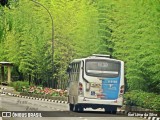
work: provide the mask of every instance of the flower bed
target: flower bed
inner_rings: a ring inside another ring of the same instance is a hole
[[[26,87],[22,87],[22,92],[27,93],[29,93],[33,95],[33,94],[39,96],[37,95],[44,96],[42,95],[49,97],[59,96],[63,96],[66,97],[67,95],[67,90],[58,89],[54,89],[45,87],[45,88],[35,86],[31,86],[27,88]]]

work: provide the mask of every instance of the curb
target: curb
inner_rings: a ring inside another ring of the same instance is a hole
[[[119,110],[121,111],[117,111],[117,113],[124,114],[126,114],[126,111],[124,110]]]
[[[149,120],[160,120],[160,118],[154,117],[142,117]]]
[[[68,104],[68,102],[67,101],[55,100],[50,99],[40,98],[32,97],[19,95],[6,92],[0,92],[2,94],[9,95],[10,96],[23,98],[36,100],[45,101],[59,103]]]
[[[138,116],[140,118],[143,118],[149,120],[160,120],[160,117],[150,117],[142,116]],[[132,110],[131,112],[125,111],[124,110],[124,114],[132,113]],[[136,116],[134,116],[132,117],[138,117]]]

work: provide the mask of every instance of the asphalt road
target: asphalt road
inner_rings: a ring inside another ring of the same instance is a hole
[[[7,112],[5,111],[9,111],[13,112],[11,113],[13,117],[7,117],[1,119],[6,120],[55,120],[95,120],[99,119],[104,120],[140,120],[140,119],[142,120],[142,118],[136,117],[129,117],[125,115],[119,114],[113,115],[115,114],[108,114],[104,113],[103,108],[102,110],[98,109],[99,110],[86,109],[86,112],[80,113],[72,112],[68,111],[68,104],[61,103],[57,103],[45,101],[35,100],[23,98],[14,97],[1,94],[0,97],[0,111]],[[33,117],[28,118],[28,116],[32,116],[30,115],[36,115],[40,117]],[[17,117],[17,115],[21,116],[25,116],[23,118],[21,117]],[[53,117],[48,117],[48,116],[52,116]],[[18,112],[18,114],[15,113]],[[3,113],[4,115],[6,114],[4,113]],[[31,114],[34,113],[36,114]],[[25,117],[26,115],[27,117]],[[41,117],[39,116],[43,116]]]

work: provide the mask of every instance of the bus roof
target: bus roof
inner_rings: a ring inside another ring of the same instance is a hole
[[[77,59],[75,59],[71,62],[79,62],[83,60],[90,59],[95,59],[108,60],[118,61],[121,62],[123,60],[112,59],[114,58],[103,57],[97,56],[99,57],[95,56],[89,56],[89,57]]]

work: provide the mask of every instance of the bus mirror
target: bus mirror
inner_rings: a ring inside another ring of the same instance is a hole
[[[69,73],[70,73],[71,69],[71,66],[68,67],[66,72]]]

